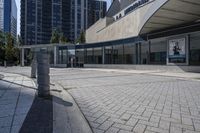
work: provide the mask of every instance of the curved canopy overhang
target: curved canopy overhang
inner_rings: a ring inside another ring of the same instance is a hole
[[[176,26],[189,23],[196,22],[199,20],[200,20],[200,1],[198,0],[156,0],[145,16],[139,26],[140,32],[139,34],[145,34],[153,32],[160,30],[165,29]]]

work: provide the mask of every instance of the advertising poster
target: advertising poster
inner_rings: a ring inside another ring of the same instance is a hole
[[[186,40],[185,38],[181,38],[179,39],[175,39],[169,40],[169,56],[170,62],[180,63],[184,63],[186,59]]]

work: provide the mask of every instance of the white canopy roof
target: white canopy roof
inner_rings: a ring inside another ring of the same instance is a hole
[[[164,4],[159,6],[155,4],[159,4],[157,3],[155,3],[150,9],[149,7],[149,11],[144,18],[143,23],[141,23],[140,28],[141,28],[140,33],[141,34],[147,33],[168,28],[179,25],[194,22],[200,20],[200,0],[157,0],[160,1],[160,5],[163,1]],[[156,8],[156,12],[155,10]]]

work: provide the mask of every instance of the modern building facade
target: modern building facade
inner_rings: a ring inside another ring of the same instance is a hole
[[[17,38],[17,9],[15,0],[0,0],[0,30],[5,31],[3,32],[11,33],[13,37]]]
[[[0,0],[0,30],[3,31],[3,27],[4,23],[3,24],[4,18],[4,0]]]
[[[75,42],[75,40],[79,37],[81,32],[86,30],[88,27],[88,22],[89,24],[88,20],[90,20],[90,11],[88,10],[91,10],[91,0],[72,0],[71,3],[71,27],[70,32],[71,30],[70,36],[70,40],[74,40],[72,41]]]
[[[105,17],[106,16],[107,6],[107,2],[98,0],[94,0],[93,2],[92,0],[92,23],[90,24],[93,24],[100,19]]]
[[[94,23],[92,20],[92,13],[93,7],[92,9],[93,0],[38,0],[31,0],[29,1],[25,0],[21,0],[21,33],[22,39],[25,45],[42,44],[46,44],[50,43],[50,41],[51,35],[53,30],[59,30],[59,32],[64,34],[64,35],[69,41],[74,42],[78,38],[79,38],[81,31],[85,31],[88,27]]]
[[[129,65],[140,64],[159,65],[192,66],[200,66],[200,1],[192,0],[135,0],[129,1],[119,0],[115,0],[108,11],[106,17],[100,20],[89,28],[86,32],[86,44],[76,46],[77,60],[82,61],[86,64],[97,64],[101,65],[108,64],[125,64]],[[120,9],[116,12],[115,8]]]
[[[40,0],[28,0],[30,1],[25,0],[21,0],[21,37],[23,41],[23,43],[28,45],[35,44],[40,44],[45,43],[50,41],[52,29],[51,27],[52,25],[52,16],[51,18],[52,12],[52,7],[51,0],[44,0],[46,1]]]

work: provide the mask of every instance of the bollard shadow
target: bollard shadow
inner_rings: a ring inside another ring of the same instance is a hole
[[[58,97],[54,96],[53,97],[53,102],[55,102],[56,103],[64,106],[69,107],[73,106],[73,103],[65,101],[62,99]]]
[[[31,107],[29,111],[21,128],[19,133],[52,133],[53,131],[53,110],[52,97],[48,99],[38,98],[40,97],[35,97],[35,98]]]
[[[21,128],[19,133],[53,133],[53,102],[54,102],[61,105],[66,107],[70,107],[73,106],[73,103],[65,101],[64,100],[60,98],[55,96],[51,96],[48,98],[41,98],[37,96],[36,96],[32,105],[29,111]]]
[[[23,87],[35,90],[37,90],[37,88],[29,86],[27,86],[20,84],[12,82],[2,79],[0,80],[11,84],[12,84]]]

